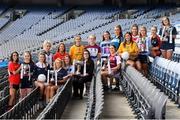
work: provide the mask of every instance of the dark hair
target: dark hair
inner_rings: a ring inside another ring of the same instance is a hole
[[[119,28],[120,30],[120,37],[123,37],[122,30],[122,29],[121,25],[117,25],[113,28]]]
[[[70,55],[66,55],[65,57],[68,57],[70,62],[70,65],[72,65],[71,59]],[[65,65],[66,67],[66,64]]]
[[[131,37],[130,42],[132,46],[133,40],[132,41],[132,36],[131,32],[126,32],[124,36],[124,40],[123,44],[125,48],[126,46],[126,39],[125,38],[126,34],[129,34]]]
[[[105,31],[103,34],[102,37],[102,41],[106,40],[105,39],[104,37],[104,33],[110,34],[109,35],[109,39],[111,39],[111,36],[109,31]]]
[[[13,59],[13,54],[17,54],[17,60],[14,62],[18,63],[19,61],[19,56],[18,52],[15,51],[11,53],[10,60],[11,62],[15,61]]]
[[[117,49],[115,45],[111,44],[110,46],[113,46],[115,50],[116,52],[117,50],[115,49]]]
[[[44,52],[40,52],[38,55],[38,56],[43,55],[45,59],[44,60],[45,65],[46,63],[46,56]]]
[[[64,43],[60,43],[58,47],[57,53],[58,52],[60,52],[60,48],[59,50],[60,45],[63,45],[64,47],[64,51],[63,51],[65,54],[66,48]]]
[[[137,35],[138,33],[138,25],[137,24],[133,24],[131,27],[131,34],[132,32],[132,28],[135,27],[137,28]]]
[[[32,59],[32,56],[30,51],[25,51],[24,54],[27,53],[30,55],[30,63],[34,63]]]
[[[89,51],[85,49],[83,53],[86,52],[88,53],[89,57],[87,63],[88,64],[90,64],[92,61],[90,54],[90,52]]]

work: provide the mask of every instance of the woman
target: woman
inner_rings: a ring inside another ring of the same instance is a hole
[[[102,81],[104,86],[105,91],[108,87],[108,79],[107,79],[109,76],[110,80],[110,88],[112,88],[113,78],[117,79],[116,80],[116,85],[115,90],[119,90],[119,82],[118,77],[119,79],[119,75],[120,71],[119,73],[121,61],[120,57],[116,54],[116,47],[113,45],[111,45],[110,48],[110,54],[108,58],[109,63],[110,67],[109,65],[110,68],[108,68],[108,63],[107,61],[107,65],[104,66],[101,70]]]
[[[160,49],[161,49],[162,55],[163,57],[170,60],[172,57],[173,52],[175,48],[175,40],[177,33],[176,28],[170,24],[170,21],[168,17],[163,17],[162,22],[162,27],[160,29],[159,34],[161,37],[160,36],[162,43]]]
[[[52,46],[50,41],[49,40],[45,40],[43,44],[43,49],[42,53],[43,51],[46,57],[46,61],[50,67],[51,68],[52,68],[53,58],[53,54],[49,51],[51,50],[51,46]]]
[[[151,42],[151,49],[150,53],[152,57],[160,56],[161,54],[160,48],[161,44],[160,38],[157,34],[157,28],[158,27],[155,26],[151,27],[151,38],[150,36]]]
[[[117,49],[118,49],[120,45],[123,40],[123,38],[122,29],[120,25],[118,25],[114,27],[114,29],[115,37],[111,40],[111,44],[115,46],[117,51]]]
[[[148,62],[148,56],[150,53],[151,42],[149,38],[148,36],[147,38],[147,30],[145,26],[141,26],[140,28],[140,32],[138,42],[139,54],[137,59],[136,64],[137,69],[141,72],[146,76],[147,74],[147,70],[148,64],[147,66]]]
[[[11,109],[12,107],[15,103],[16,93],[19,88],[20,80],[20,72],[19,74],[20,69],[19,58],[19,54],[17,52],[13,52],[12,54],[11,52],[10,61],[8,65],[9,81],[9,92],[10,96],[8,104],[8,109]]]
[[[89,35],[88,39],[88,43],[90,43],[84,48],[86,49],[90,52],[91,58],[95,63],[100,60],[101,52],[99,45],[96,44],[96,36],[94,35]]]
[[[139,52],[136,42],[135,43],[132,39],[132,36],[130,32],[127,32],[124,37],[124,39],[125,37],[124,42],[122,42],[118,50],[118,52],[120,55],[120,57],[123,52],[128,52],[129,54],[129,58],[126,62],[126,64],[128,64],[134,67],[135,67],[135,63]]]
[[[45,84],[47,76],[47,70],[50,69],[47,63],[46,62],[46,57],[44,53],[40,52],[38,56],[39,58],[39,62],[36,63],[35,68],[35,78],[37,78],[37,80],[35,82],[35,86],[40,88],[40,96],[41,94],[40,100],[43,100],[44,96],[43,96],[44,94]],[[39,77],[41,76],[44,76],[44,78]]]
[[[56,81],[50,81],[50,83],[46,88],[46,101],[47,103],[51,101],[51,100],[55,94],[58,88],[62,85],[64,85],[68,78],[67,76],[67,72],[63,67],[63,60],[62,60],[59,58],[57,58],[54,63],[54,70],[57,74],[57,86],[55,82]],[[53,77],[55,78],[55,74]]]
[[[105,32],[104,32],[102,37],[103,39],[101,43],[100,42],[101,52],[101,57],[103,58],[107,58],[108,57],[110,52],[109,53],[109,48],[111,44],[111,37],[109,32],[107,31]]]
[[[84,47],[85,46],[81,45],[81,37],[79,36],[75,36],[74,41],[75,39],[75,44],[70,48],[69,53],[70,56],[72,61],[76,60],[77,61],[82,61],[83,59],[83,55]]]
[[[87,50],[86,49],[83,53],[83,66],[81,63],[81,67],[80,70],[78,66],[77,69],[80,72],[79,75],[75,75],[73,80],[74,96],[74,97],[78,97],[79,96],[81,100],[83,97],[84,83],[89,83],[89,86],[86,87],[86,91],[85,95],[88,95],[89,91],[89,87],[92,80],[94,67],[94,63],[90,56],[90,52]],[[80,90],[80,93],[77,91]]]
[[[65,63],[64,67],[67,71],[68,75],[70,76],[74,73],[74,69],[72,63],[71,64],[71,59],[69,55],[66,55],[64,59],[64,63]]]
[[[63,61],[66,55],[68,55],[66,52],[65,44],[64,43],[60,43],[59,46],[58,50],[57,51],[53,57],[53,61],[54,61],[58,58],[62,59]]]
[[[132,38],[133,41],[137,43],[138,41],[139,36],[138,33],[138,25],[137,24],[133,24],[131,28]]]
[[[21,65],[21,78],[20,93],[20,97],[21,99],[28,95],[32,90],[33,86],[33,82],[34,76],[33,76],[35,68],[34,62],[32,61],[32,57],[30,52],[29,51],[25,51],[27,52],[24,52],[24,61]]]

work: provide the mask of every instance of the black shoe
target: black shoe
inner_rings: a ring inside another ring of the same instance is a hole
[[[103,86],[104,91],[108,91],[108,86],[103,85],[105,86]]]

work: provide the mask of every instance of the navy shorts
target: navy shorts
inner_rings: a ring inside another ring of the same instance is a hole
[[[174,52],[175,45],[172,43],[162,43],[161,47],[159,48],[162,50],[173,50]]]
[[[139,54],[137,60],[138,61],[140,61],[142,63],[148,63],[149,59],[148,61],[148,56],[146,55]]]
[[[20,89],[21,87],[21,89],[28,88],[32,88],[33,86],[32,80],[28,80],[30,79],[27,77],[23,77],[23,79],[21,79]]]
[[[19,85],[12,84],[11,83],[9,87],[14,89],[17,90],[19,89]]]

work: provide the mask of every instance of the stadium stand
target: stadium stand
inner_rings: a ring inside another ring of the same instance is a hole
[[[103,7],[100,9],[97,7],[56,7],[52,8],[24,7],[17,6],[12,9],[20,9],[27,11],[25,15],[13,21],[8,18],[0,18],[0,29],[7,25],[9,26],[0,32],[0,59],[7,59],[12,51],[17,51],[22,57],[22,53],[28,50],[32,52],[33,61],[38,62],[38,52],[42,50],[42,42],[47,39],[53,42],[52,51],[54,54],[60,42],[64,42],[68,51],[73,42],[73,37],[76,35],[81,35],[84,45],[87,44],[87,38],[91,33],[96,35],[97,42],[101,42],[103,31],[109,31],[113,37],[114,33],[113,26],[121,24],[123,33],[127,32],[134,23],[146,26],[149,32],[151,25],[157,25],[158,29],[161,27],[160,18],[165,15],[169,15],[169,12],[175,12],[177,7],[169,7],[165,6],[161,7],[136,7],[128,9],[113,7]],[[164,119],[166,116],[166,109],[168,98],[169,97],[179,105],[180,70],[179,72],[180,62],[180,55],[178,50],[173,53],[173,61],[158,57],[156,57],[150,66],[148,78],[145,78],[140,72],[129,66],[122,68],[121,82],[122,83],[124,92],[131,107],[135,114],[137,119]],[[40,108],[40,104],[38,102],[40,97],[39,88],[35,88],[31,93],[21,100],[17,99],[15,107],[14,105],[12,109],[7,110],[8,101],[9,97],[7,72],[7,67],[0,68],[0,119],[60,119],[71,97],[72,91],[72,84],[69,79],[64,86],[60,87],[50,103],[49,102],[45,108]],[[91,84],[89,95],[86,104],[86,109],[84,119],[101,119],[105,102],[103,86],[101,81],[100,68],[98,67],[95,75]],[[83,11],[80,15],[72,19],[66,19],[63,17],[74,11]],[[176,23],[180,21],[180,12],[172,15],[170,14],[169,18],[171,19],[172,23]],[[123,20],[119,18],[129,11],[134,11],[128,14],[129,18],[124,17]],[[7,10],[7,12],[11,12],[12,8],[8,11],[6,7],[0,11],[0,15]],[[17,98],[20,96],[18,92]]]

